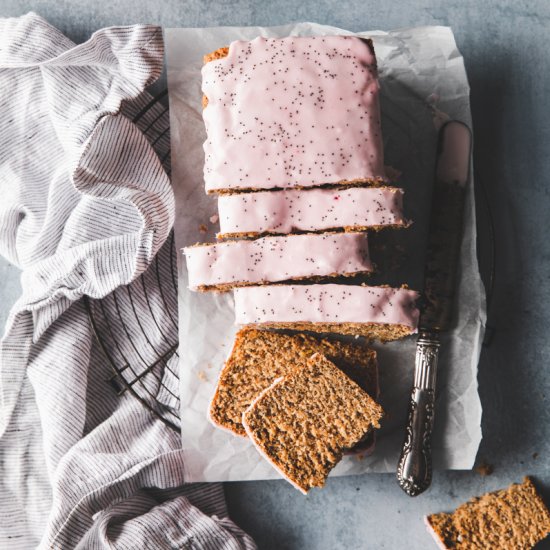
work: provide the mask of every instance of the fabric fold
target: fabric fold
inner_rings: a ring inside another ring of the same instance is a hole
[[[34,548],[159,548],[182,547],[254,549],[254,542],[228,519],[221,485],[185,485],[185,467],[180,453],[181,437],[154,416],[127,392],[119,398],[107,382],[112,375],[111,366],[94,338],[83,296],[101,300],[123,284],[140,291],[142,275],[159,251],[165,256],[173,253],[171,243],[166,241],[174,222],[174,201],[170,181],[158,157],[167,157],[169,139],[154,139],[154,148],[131,117],[151,101],[144,88],[160,76],[163,60],[162,29],[152,26],[115,27],[96,32],[85,44],[76,45],[34,13],[20,18],[0,20],[0,94],[4,98],[0,118],[0,253],[21,268],[22,295],[12,310],[0,348],[0,547],[12,550]],[[154,306],[164,302],[153,287],[148,294],[164,332],[154,332],[152,343],[160,350],[177,329],[169,323],[170,312]],[[177,379],[168,367],[161,383],[177,395]],[[162,136],[168,129],[168,116],[162,112],[154,114]],[[111,327],[111,337],[121,340],[127,336],[119,323]],[[143,302],[138,301],[136,315],[145,314]],[[111,316],[107,300],[102,305]],[[141,125],[152,123],[144,116]]]

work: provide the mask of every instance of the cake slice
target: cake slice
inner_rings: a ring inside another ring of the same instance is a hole
[[[297,367],[304,366],[309,358],[316,353],[322,353],[373,398],[378,399],[378,375],[376,357],[376,352],[365,345],[357,342],[352,343],[316,338],[302,334],[291,335],[249,328],[244,328],[237,333],[231,353],[220,374],[215,392],[209,410],[210,420],[217,426],[242,436],[247,436],[241,420],[243,413],[257,396],[277,379],[287,374]]]
[[[350,36],[330,36],[298,37],[293,36],[282,38],[257,38],[251,41],[236,41],[206,57],[202,72],[202,89],[205,97],[203,115],[206,130],[204,178],[206,191],[211,194],[264,189],[304,188],[325,185],[376,185],[386,182],[380,121],[379,88],[375,55],[371,40]]]
[[[311,279],[316,280],[339,276],[349,276],[370,273],[373,268],[369,257],[367,233],[324,233],[269,237],[252,240],[229,241],[220,243],[195,245],[184,249],[187,265],[190,289],[202,291],[226,291],[234,287],[290,280]]]
[[[419,313],[416,303],[418,293],[405,287],[395,288],[380,286],[332,284],[315,284],[311,285],[278,285],[238,288],[234,290],[236,323],[240,325],[251,325],[263,328],[273,328],[358,335],[383,341],[395,340],[417,332]]]
[[[255,237],[268,234],[285,234],[301,232],[318,232],[334,230],[357,231],[376,230],[388,227],[396,228],[407,227],[408,223],[403,214],[403,190],[395,187],[351,187],[347,188],[326,189],[320,188],[297,190],[263,191],[248,193],[223,194],[218,197],[218,209],[220,225],[219,239],[237,237]]]
[[[373,428],[379,428],[383,412],[381,406],[323,355],[315,354],[302,366],[276,381],[259,395],[244,413],[242,422],[248,435],[258,450],[288,481],[305,494],[313,487],[322,487],[329,473],[341,459],[345,451],[351,448]]]
[[[486,494],[461,505],[452,514],[440,513],[427,516],[426,521],[428,529],[440,548],[458,550],[529,550],[550,534],[550,513],[528,477],[520,484],[513,484],[506,489]]]

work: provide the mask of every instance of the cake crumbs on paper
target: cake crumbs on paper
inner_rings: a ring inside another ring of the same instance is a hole
[[[494,466],[484,461],[482,461],[475,469],[477,473],[483,476],[487,476],[491,475],[494,471]]]
[[[213,214],[209,219],[212,224],[216,224],[219,220],[219,216],[217,214]]]
[[[199,227],[199,232],[202,233],[206,233],[208,230],[207,226],[204,224],[200,224]]]
[[[197,377],[202,381],[207,381],[207,377],[204,371],[203,372],[202,370],[197,373]]]

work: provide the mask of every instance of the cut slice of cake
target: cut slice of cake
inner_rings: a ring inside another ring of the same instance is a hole
[[[346,231],[376,230],[388,227],[396,228],[407,227],[409,224],[403,215],[403,190],[395,187],[351,187],[347,188],[324,189],[320,188],[295,190],[263,191],[248,193],[222,194],[218,198],[218,208],[220,227],[218,238],[247,237],[255,237],[267,234],[285,234],[303,232],[318,232],[342,229]]]
[[[220,193],[247,190],[297,188],[344,184],[375,185],[385,182],[376,60],[371,40],[349,36],[293,37],[281,38],[257,38],[251,41],[236,41],[206,57],[202,72],[202,89],[205,97],[203,115],[206,130],[204,178],[206,191]]]
[[[316,284],[312,285],[285,285],[255,286],[239,288],[234,290],[236,323],[240,325],[253,325],[263,328],[273,328],[358,335],[383,341],[395,340],[417,332],[419,313],[416,303],[419,296],[417,292],[404,287],[398,288],[379,286],[332,284]]]
[[[525,478],[522,484],[513,484],[506,489],[486,494],[461,505],[452,514],[440,513],[426,516],[426,525],[440,548],[458,550],[529,550],[550,534],[550,513],[529,478]]]
[[[357,342],[352,343],[316,338],[302,334],[291,335],[255,329],[245,328],[237,333],[232,351],[219,376],[217,387],[209,409],[209,417],[216,426],[229,430],[238,435],[247,436],[242,423],[242,415],[257,396],[277,379],[287,374],[297,367],[304,366],[309,358],[316,353],[322,353],[372,397],[378,399],[378,375],[376,357],[376,352],[365,345]]]
[[[288,481],[305,494],[313,487],[322,487],[329,473],[341,459],[345,451],[353,447],[373,428],[379,428],[383,410],[372,398],[323,355],[316,354],[307,360],[306,366],[299,367],[284,377],[279,379],[261,393],[243,414],[243,424],[248,435],[258,450]]]
[[[195,245],[184,249],[186,258],[190,290],[204,290],[227,291],[234,287],[290,280],[310,279],[317,280],[339,276],[349,276],[370,273],[373,268],[369,257],[367,233],[324,233],[269,237],[252,240],[229,241],[220,243]]]

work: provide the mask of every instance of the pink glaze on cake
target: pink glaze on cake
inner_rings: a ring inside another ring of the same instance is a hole
[[[308,232],[348,227],[365,227],[395,225],[407,225],[403,215],[403,190],[391,187],[356,187],[341,189],[320,189],[268,191],[220,195],[218,199],[220,234],[248,234],[275,233],[286,234],[298,231]]]
[[[406,325],[416,332],[418,322],[419,312],[415,304],[419,294],[415,291],[404,288],[376,287],[338,284],[318,284],[314,285],[280,285],[239,288],[234,290],[236,320],[236,324],[289,323],[307,322],[312,323],[373,323]]]
[[[372,271],[372,265],[369,257],[367,233],[326,233],[324,234],[309,234],[260,238],[256,240],[231,241],[209,245],[202,245],[185,248],[190,289],[194,290],[230,284],[249,284],[281,281],[298,278],[321,277],[338,274],[350,274]]]
[[[346,36],[290,37],[279,39],[257,38],[251,41],[236,41],[230,44],[227,57],[206,63],[202,70],[202,89],[209,102],[203,113],[206,130],[204,178],[207,192],[231,189],[263,189],[313,186],[346,181],[385,180],[380,122],[379,93],[375,56],[368,44],[359,38]]]

